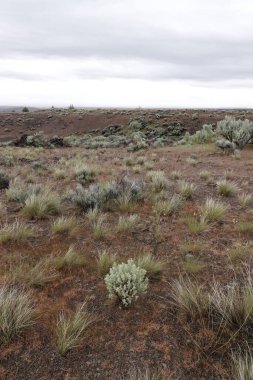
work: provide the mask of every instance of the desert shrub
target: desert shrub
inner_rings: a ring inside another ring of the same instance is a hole
[[[33,219],[43,219],[49,217],[47,216],[55,215],[59,214],[61,210],[61,206],[58,194],[54,192],[49,188],[45,188],[38,194],[32,194],[26,199],[25,204],[22,210],[23,214]]]
[[[205,291],[202,285],[197,284],[193,282],[188,278],[181,277],[179,280],[174,281],[171,290],[171,296],[174,302],[176,307],[184,314],[188,317],[195,318],[204,314],[208,311],[209,305],[209,301],[208,296]]]
[[[248,143],[252,140],[253,136],[253,122],[248,120],[249,119],[241,120],[236,120],[234,117],[226,116],[224,120],[219,121],[217,124],[217,133],[224,137],[224,138],[230,142],[235,143],[238,148],[241,149]]]
[[[132,141],[129,145],[127,150],[132,152],[141,150],[146,149],[148,148],[148,144],[147,144],[145,139],[141,132],[137,132],[132,135]]]
[[[204,125],[203,125],[202,129],[191,135],[190,134],[189,132],[186,132],[183,138],[178,143],[178,144],[183,145],[190,145],[197,144],[210,143],[214,141],[217,136],[217,132],[213,130],[212,125],[208,125],[206,124]]]
[[[61,312],[58,316],[56,328],[56,341],[59,352],[63,355],[72,348],[77,347],[88,333],[88,329],[96,320],[96,318],[86,310],[86,304],[84,303],[74,312],[68,314],[65,312]]]
[[[84,184],[88,182],[92,182],[94,179],[96,172],[94,168],[87,166],[77,166],[75,169],[75,175],[77,182],[81,183],[79,184]]]
[[[159,192],[167,188],[168,186],[168,180],[165,176],[164,172],[162,171],[156,170],[158,171],[151,171],[147,173],[147,178],[149,179],[151,186],[152,191],[157,192]]]
[[[117,230],[117,231],[122,232],[129,231],[133,231],[137,224],[140,219],[140,217],[136,214],[131,214],[133,215],[125,216],[120,216],[118,221]]]
[[[19,290],[13,287],[5,285],[0,288],[0,339],[3,341],[7,341],[11,339],[15,336],[23,332],[23,330],[30,326],[34,323],[35,315],[35,310],[31,298],[31,294],[22,290]]]
[[[109,271],[110,269],[116,261],[116,255],[106,250],[102,250],[104,251],[99,252],[97,260],[96,259],[97,263],[98,269],[101,274],[106,275]]]
[[[105,208],[111,207],[119,202],[120,199],[125,197],[127,199],[132,203],[135,203],[139,201],[143,198],[143,186],[141,182],[134,181],[128,180],[126,177],[119,181],[118,182],[114,181],[108,182],[104,184],[100,183],[92,184],[87,190],[80,186],[77,186],[76,190],[71,191],[69,195],[69,199],[79,207],[82,211],[86,211],[90,209],[99,208]]]
[[[210,222],[222,220],[226,211],[228,207],[221,202],[215,200],[211,198],[207,198],[206,202],[205,203],[200,209],[200,213],[201,217]]]
[[[117,298],[121,302],[124,307],[130,306],[134,300],[138,299],[140,295],[146,292],[148,285],[148,279],[146,276],[146,271],[135,264],[133,260],[129,259],[127,263],[117,264],[114,263],[109,272],[105,277],[105,281],[109,295],[109,298]]]
[[[26,225],[22,222],[21,222],[17,220],[14,223],[10,224],[5,224],[1,227],[0,228],[0,243],[6,243],[10,241],[14,242],[18,242],[25,241],[31,237],[33,236],[33,231],[32,227]]]
[[[148,253],[145,253],[141,255],[134,259],[135,264],[139,267],[145,270],[146,272],[147,277],[152,280],[157,279],[161,276],[163,270],[165,265],[164,261],[155,258],[152,254]]]
[[[16,178],[15,179],[10,181],[9,187],[6,191],[6,196],[8,201],[15,201],[24,204],[26,200],[30,195],[34,194],[38,195],[41,189],[39,185],[29,184],[23,183],[20,179]]]
[[[44,134],[42,133],[35,133],[37,134],[27,136],[26,140],[26,144],[29,146],[40,147],[44,147],[48,145],[48,143]]]
[[[238,190],[237,184],[233,182],[226,180],[220,180],[222,181],[218,181],[217,184],[218,193],[221,195],[228,197],[235,195],[235,194]]]

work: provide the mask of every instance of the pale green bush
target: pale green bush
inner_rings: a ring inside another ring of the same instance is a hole
[[[146,276],[147,271],[137,266],[131,258],[127,263],[118,264],[114,264],[105,278],[105,281],[109,295],[110,299],[117,298],[121,302],[124,307],[130,306],[134,300],[138,299],[140,295],[146,292],[148,285],[148,279]]]

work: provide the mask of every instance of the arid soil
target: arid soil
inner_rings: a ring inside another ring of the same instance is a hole
[[[237,183],[240,193],[252,191],[253,150],[250,146],[242,152],[240,159],[218,153],[212,145],[204,146],[151,148],[131,154],[131,158],[145,157],[138,170],[125,164],[130,155],[126,148],[88,150],[80,148],[45,149],[5,147],[0,148],[0,171],[4,171],[12,178],[20,178],[24,181],[42,184],[50,184],[62,201],[62,215],[77,218],[78,227],[73,235],[53,235],[51,226],[56,217],[51,216],[43,220],[31,220],[23,215],[19,202],[7,202],[5,190],[0,190],[0,200],[7,210],[1,217],[2,224],[21,220],[34,227],[34,236],[24,243],[9,242],[0,245],[1,266],[0,271],[1,284],[5,282],[12,267],[23,261],[38,262],[42,257],[64,253],[72,243],[85,258],[85,265],[76,268],[60,270],[57,278],[43,287],[32,287],[32,296],[38,312],[36,323],[10,342],[1,344],[0,355],[0,379],[30,380],[71,380],[103,380],[128,379],[128,372],[131,367],[158,369],[164,379],[197,380],[232,379],[230,351],[238,344],[236,340],[221,337],[200,322],[193,322],[180,315],[170,296],[171,284],[183,274],[207,286],[215,279],[226,285],[236,275],[240,275],[245,262],[231,262],[228,253],[231,248],[238,245],[252,244],[253,233],[241,233],[236,230],[237,221],[253,220],[252,205],[245,210],[240,209],[237,194],[228,198],[218,195],[216,182],[227,176]],[[115,211],[107,212],[106,237],[99,239],[94,237],[86,215],[82,213],[64,197],[68,191],[76,187],[76,180],[69,171],[64,178],[57,178],[54,169],[62,167],[61,158],[68,160],[76,159],[97,168],[95,182],[121,178],[125,175],[132,179],[142,179],[145,183],[145,199],[130,212]],[[123,261],[144,252],[150,252],[157,258],[164,260],[164,269],[160,279],[149,282],[148,292],[126,310],[108,299],[103,275],[99,273],[96,262],[98,251],[107,248]],[[1,139],[41,129],[51,135],[81,134],[91,129],[102,129],[109,124],[128,123],[130,119],[147,116],[141,111],[104,111],[88,112],[80,116],[78,112],[64,116],[51,111],[37,112],[30,114],[0,114]],[[170,192],[178,192],[178,180],[173,178],[172,172],[176,170],[181,172],[181,178],[196,185],[196,191],[191,199],[187,200],[179,214],[156,218],[150,194],[147,176],[148,168],[144,163],[149,163],[153,170],[162,170],[168,179]],[[89,310],[99,318],[80,345],[62,356],[58,351],[55,341],[55,324],[58,313],[63,310],[72,310],[85,301]],[[229,207],[222,223],[215,222],[210,224],[207,230],[197,234],[190,232],[184,220],[185,215],[196,216],[208,196],[222,200]],[[193,120],[189,111],[168,112],[168,122],[179,120],[187,130],[196,130],[204,123],[214,123],[225,116],[221,111],[198,111],[198,119]],[[119,216],[137,212],[141,219],[133,232],[118,233],[116,229]],[[199,176],[202,170],[210,171],[209,182]],[[13,156],[13,163],[9,167],[4,159],[8,155]],[[193,166],[186,160],[193,155],[197,161]],[[185,264],[190,260],[201,265],[190,267]],[[253,118],[253,114],[248,115],[239,111],[233,114]],[[201,243],[201,249],[193,249],[197,242]],[[155,117],[157,111],[153,111],[146,117]],[[41,164],[39,168],[32,166],[37,160]],[[192,248],[184,249],[185,243],[190,244]]]

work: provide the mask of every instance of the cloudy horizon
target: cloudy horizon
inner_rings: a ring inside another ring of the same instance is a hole
[[[155,2],[140,0],[50,0],[8,0],[0,5],[1,18],[0,33],[0,82],[1,86],[0,105],[65,106],[72,104],[85,107],[227,107],[252,107],[253,89],[253,3],[249,0],[227,0],[223,1],[191,0],[159,0]]]

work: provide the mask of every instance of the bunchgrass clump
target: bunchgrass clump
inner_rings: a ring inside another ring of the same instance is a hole
[[[46,257],[37,262],[34,266],[32,263],[21,262],[16,266],[11,266],[11,267],[7,275],[7,277],[10,281],[25,284],[36,287],[43,287],[49,283],[55,280],[58,276],[58,274],[55,269],[55,257]]]
[[[208,181],[209,181],[211,177],[211,173],[210,172],[206,170],[202,170],[199,174],[199,176],[200,178],[205,180]]]
[[[249,221],[242,221],[237,223],[235,227],[238,232],[243,233],[249,233],[253,232],[253,221],[247,220]]]
[[[72,268],[81,266],[85,264],[85,257],[78,252],[74,247],[75,246],[70,246],[66,253],[62,255],[57,256],[55,259],[55,267],[60,270],[66,268],[72,269],[70,268]]]
[[[186,278],[181,277],[179,280],[174,281],[171,291],[171,296],[173,300],[175,305],[185,316],[190,317],[194,319],[206,313],[208,309],[209,305],[208,297],[202,285],[197,284],[193,282],[188,277]]]
[[[25,215],[32,219],[44,219],[52,215],[56,215],[60,213],[62,209],[60,201],[58,195],[51,190],[52,189],[47,188],[42,191],[38,194],[33,194],[28,197],[25,202],[25,205],[22,211],[24,215]]]
[[[15,242],[22,242],[27,240],[33,236],[34,235],[33,228],[25,224],[21,221],[16,220],[14,223],[10,224],[4,224],[0,229],[0,243]]]
[[[72,217],[66,217],[62,216],[55,220],[52,225],[52,232],[55,234],[71,234],[76,230],[77,224],[76,220]]]
[[[135,214],[131,214],[133,215],[125,216],[120,216],[118,221],[117,230],[119,232],[124,232],[128,231],[130,232],[134,230],[137,224],[140,219],[139,215]]]
[[[71,313],[61,312],[58,316],[56,328],[56,343],[60,354],[64,355],[70,350],[78,346],[88,333],[88,330],[91,326],[96,320],[94,316],[88,312],[86,308],[86,304],[85,303],[78,307],[76,311]]]
[[[247,208],[252,202],[252,194],[242,193],[242,194],[238,196],[240,207],[243,209]]]
[[[187,182],[183,180],[180,180],[178,183],[178,189],[181,195],[186,199],[190,199],[194,196],[193,195],[196,190],[196,186],[192,183]]]
[[[144,254],[137,256],[134,260],[135,264],[139,267],[145,270],[147,277],[151,280],[159,279],[163,271],[165,265],[164,261],[157,259],[150,253],[144,253]]]
[[[34,323],[35,319],[35,309],[31,297],[31,293],[11,287],[7,285],[5,285],[0,288],[0,339],[2,342],[11,340],[14,337],[22,333],[25,329],[29,327]]]
[[[232,357],[233,367],[233,379],[236,380],[252,380],[253,378],[253,358],[251,354],[247,353],[242,356],[242,355],[239,356],[234,354]]]
[[[98,239],[102,239],[102,238],[106,237],[106,236],[108,232],[106,224],[106,220],[107,218],[106,214],[104,214],[100,213],[96,220],[93,221],[91,226],[92,228],[92,232],[94,237]]]
[[[218,318],[230,328],[230,329],[235,330],[244,326],[245,328],[253,326],[253,291],[252,280],[250,274],[246,274],[248,275],[244,276],[242,286],[235,281],[225,287],[218,283],[214,283],[212,287],[212,292],[210,296],[210,300],[212,309],[216,316]]]
[[[205,203],[200,209],[200,213],[201,217],[210,222],[219,221],[223,219],[228,207],[221,202],[215,200],[211,198],[207,198],[206,202]]]
[[[228,254],[229,259],[234,263],[238,262],[242,262],[250,260],[252,260],[253,256],[253,251],[252,247],[248,246],[238,245],[229,249]]]
[[[175,180],[177,180],[181,178],[182,177],[182,173],[178,170],[175,170],[171,172],[171,178]]]
[[[196,218],[191,216],[187,216],[183,218],[183,221],[187,224],[188,228],[191,233],[198,234],[208,229],[208,225],[207,221],[204,217]]]
[[[117,260],[117,258],[116,254],[112,253],[107,250],[104,250],[99,252],[97,260],[97,266],[99,271],[102,275],[106,275],[109,271],[110,269]]]
[[[166,216],[171,215],[177,212],[183,207],[184,203],[183,199],[179,195],[175,194],[173,196],[168,199],[161,200],[157,200],[157,201],[154,206],[154,210],[156,214]]]
[[[217,184],[218,193],[226,197],[230,197],[234,195],[235,195],[238,190],[237,184],[233,182],[226,180],[220,180],[222,181],[218,181]]]
[[[167,188],[168,186],[168,180],[165,176],[164,172],[162,171],[156,170],[158,171],[151,171],[147,173],[147,177],[150,182],[152,192],[159,192]]]

